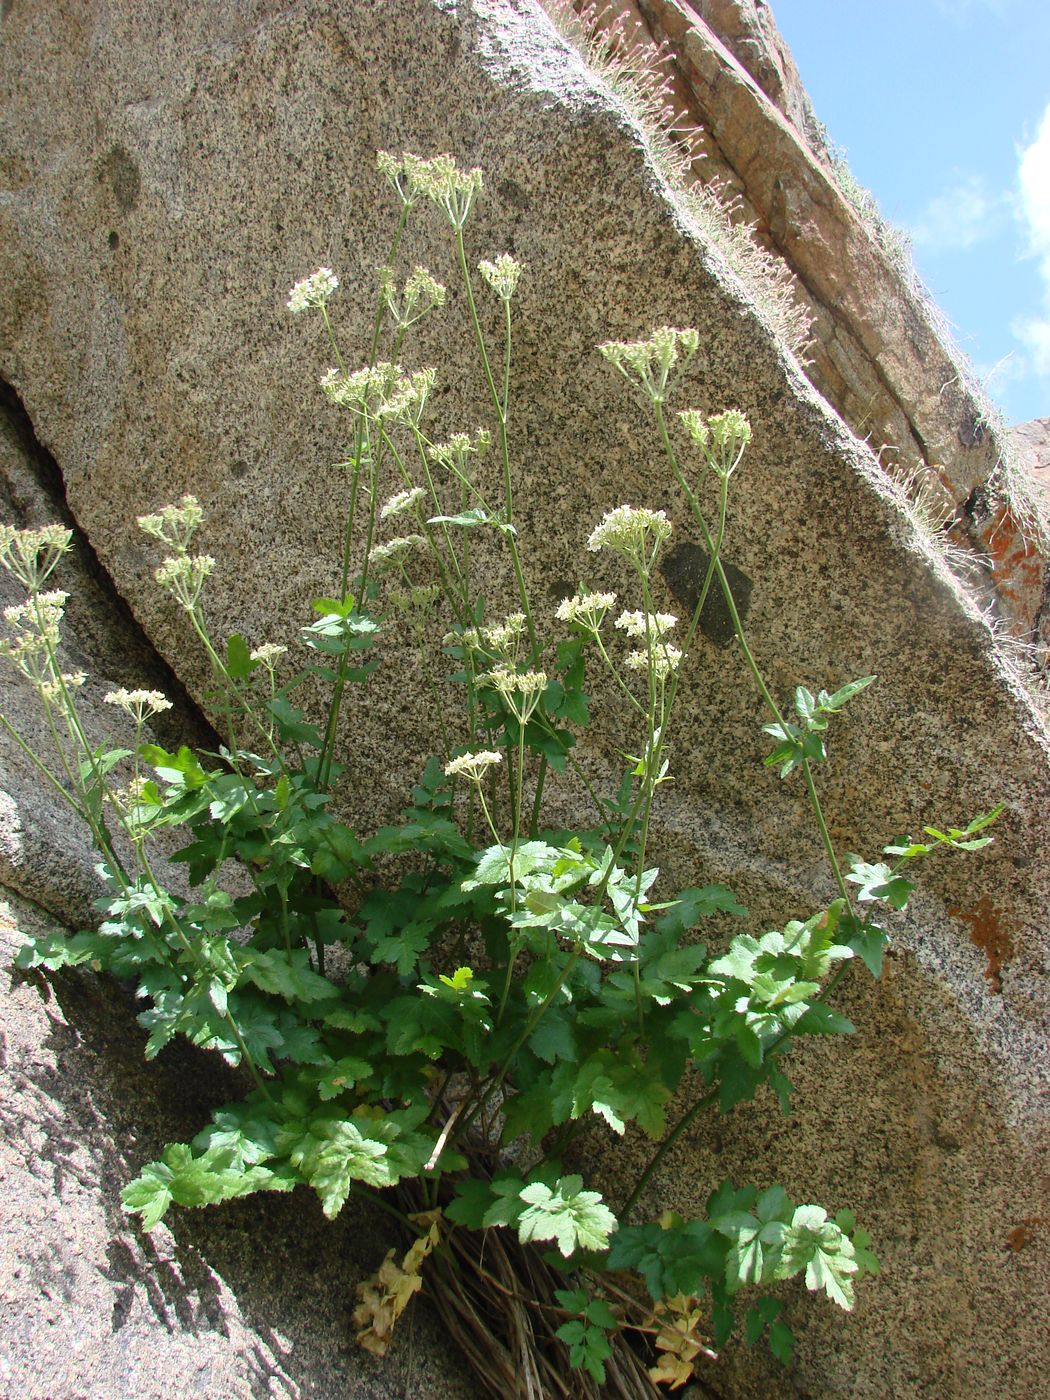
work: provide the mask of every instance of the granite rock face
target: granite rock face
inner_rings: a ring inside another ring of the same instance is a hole
[[[192,1136],[211,1107],[231,1097],[230,1077],[208,1057],[182,1052],[145,1065],[132,1005],[114,984],[88,975],[63,976],[50,988],[39,977],[10,979],[10,959],[25,938],[53,927],[37,907],[13,896],[0,900],[0,980],[4,1053],[0,1075],[0,1393],[23,1400],[160,1400],[167,1396],[351,1400],[471,1400],[477,1394],[424,1309],[384,1365],[352,1344],[353,1283],[376,1268],[389,1246],[375,1222],[350,1212],[334,1228],[324,1220],[312,1193],[239,1202],[232,1211],[188,1212],[146,1236],[120,1212],[120,1187],[169,1142]]]
[[[703,341],[678,407],[743,408],[754,426],[754,444],[734,486],[726,556],[749,596],[747,627],[775,691],[834,685],[876,669],[880,679],[840,724],[821,778],[837,847],[874,857],[885,839],[1006,802],[996,845],[980,857],[931,865],[882,984],[852,979],[844,1004],[860,1031],[846,1048],[815,1046],[795,1058],[796,1117],[784,1125],[750,1109],[681,1143],[648,1203],[689,1212],[722,1177],[782,1181],[795,1197],[854,1207],[877,1240],[885,1275],[865,1286],[854,1318],[792,1294],[799,1362],[787,1376],[757,1354],[729,1351],[720,1383],[728,1397],[1030,1397],[1044,1383],[1050,1322],[1045,1282],[1050,882],[1047,734],[966,588],[928,548],[874,459],[776,342],[719,255],[691,230],[650,163],[641,135],[558,39],[537,6],[512,0],[413,0],[141,6],[92,0],[50,13],[14,4],[3,21],[0,75],[8,98],[0,118],[0,368],[60,469],[69,506],[102,566],[160,654],[200,702],[207,672],[149,574],[154,561],[132,517],[192,490],[207,510],[206,547],[221,560],[208,597],[216,633],[242,632],[251,643],[294,639],[313,595],[332,591],[344,494],[342,425],[314,388],[330,357],[317,321],[286,316],[286,288],[319,265],[335,267],[344,284],[332,309],[350,361],[366,353],[375,268],[384,261],[393,217],[375,149],[446,151],[485,170],[486,190],[468,230],[472,258],[510,250],[527,267],[515,304],[513,459],[526,570],[540,614],[578,581],[623,589],[627,580],[582,545],[601,513],[625,500],[667,509],[680,531],[662,607],[680,612],[692,567],[687,524],[643,412],[593,352],[597,341],[634,338],[660,323],[699,326]],[[749,696],[741,658],[711,629],[687,678],[694,693],[672,757],[677,780],[659,814],[668,885],[723,880],[739,891],[758,932],[814,908],[832,894],[801,792],[762,769],[761,706]],[[373,685],[347,728],[345,813],[368,830],[395,814],[438,732],[433,703],[395,636],[383,650],[391,686]],[[451,293],[444,319],[425,322],[405,358],[442,367],[429,430],[435,440],[485,420],[485,400],[467,346],[462,298]],[[417,210],[400,255],[454,284],[449,241],[434,217]],[[595,782],[614,777],[623,740],[617,717],[602,705],[582,753]],[[728,113],[758,90],[722,44],[695,50],[697,71],[715,62]],[[595,1176],[616,1188],[637,1149],[621,1144],[592,1153]],[[319,1354],[303,1343],[302,1393],[335,1393]],[[512,597],[506,570],[479,552],[491,612]],[[783,199],[817,199],[828,179],[811,173],[782,181]],[[792,224],[800,240],[840,237],[838,220]],[[340,1375],[363,1395],[372,1373],[354,1358]],[[770,103],[776,142],[801,144]],[[755,160],[772,181],[772,134]],[[573,799],[552,782],[555,809],[570,815]]]

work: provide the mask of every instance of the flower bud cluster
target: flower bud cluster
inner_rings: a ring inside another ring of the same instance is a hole
[[[436,584],[412,586],[406,590],[394,590],[389,593],[387,600],[390,606],[399,612],[423,618],[437,604],[442,596],[442,589]]]
[[[0,523],[0,563],[12,573],[30,593],[36,593],[51,573],[60,559],[71,547],[72,531],[58,524],[34,528],[21,529]]]
[[[465,480],[467,459],[470,456],[483,456],[491,446],[492,438],[491,433],[486,429],[478,428],[473,437],[465,433],[454,434],[447,443],[433,445],[426,450],[430,463],[444,467],[460,480]]]
[[[56,702],[81,688],[87,680],[86,672],[79,670],[74,672],[61,672],[60,678],[48,680],[41,683],[40,690],[46,700]]]
[[[158,512],[137,517],[137,524],[142,531],[181,555],[187,553],[194,534],[203,521],[203,511],[196,497],[190,494],[184,494],[178,505],[166,505]]]
[[[501,624],[482,629],[481,636],[490,655],[511,663],[516,660],[527,629],[527,621],[524,612],[516,612],[507,616]]]
[[[330,401],[340,406],[346,407],[356,414],[374,416],[392,394],[398,381],[406,373],[401,365],[383,361],[371,366],[367,366],[348,374],[331,367],[321,379],[321,388]]]
[[[376,415],[379,419],[391,422],[400,422],[409,427],[418,427],[428,399],[436,381],[436,368],[425,368],[403,376],[396,381],[386,401],[377,408]]]
[[[405,151],[400,159],[387,152],[378,152],[377,168],[389,181],[403,204],[410,207],[420,198],[429,199],[442,210],[454,228],[462,229],[483,183],[481,169],[461,170],[450,155],[446,154],[427,159]]]
[[[204,582],[214,571],[216,560],[210,555],[190,556],[186,553],[173,557],[166,558],[155,571],[154,578],[159,585],[171,594],[178,604],[188,612],[194,612],[198,606]]]
[[[706,418],[697,410],[684,410],[678,415],[690,437],[700,447],[709,468],[726,482],[739,463],[752,437],[752,432],[748,419],[740,410],[731,409]]]
[[[633,342],[608,342],[599,346],[599,353],[632,384],[637,387],[655,403],[663,403],[670,388],[695,354],[699,344],[699,333],[694,329],[678,329],[666,326],[656,329],[648,340]]]
[[[444,306],[446,299],[446,287],[435,280],[426,267],[417,265],[409,275],[399,295],[391,268],[380,269],[380,284],[382,300],[393,320],[401,330],[406,330],[432,309]]]
[[[546,672],[538,671],[519,672],[508,665],[499,665],[480,677],[480,683],[496,690],[523,726],[537,707],[548,684]]]

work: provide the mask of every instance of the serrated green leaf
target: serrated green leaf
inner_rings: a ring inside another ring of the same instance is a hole
[[[605,1206],[599,1193],[583,1190],[582,1177],[575,1175],[559,1179],[553,1189],[542,1182],[537,1182],[525,1187],[519,1194],[526,1207],[518,1223],[519,1237],[523,1243],[548,1240],[555,1243],[563,1257],[568,1258],[579,1249],[602,1251],[607,1249],[609,1239],[618,1226],[615,1215]]]
[[[152,1162],[145,1167],[139,1177],[124,1187],[121,1193],[122,1208],[129,1214],[141,1214],[144,1229],[151,1230],[162,1218],[173,1200],[170,1188],[173,1177],[173,1171],[162,1162]]]
[[[333,1219],[343,1207],[355,1180],[376,1188],[392,1185],[395,1179],[387,1159],[388,1147],[385,1142],[366,1137],[354,1123],[347,1121],[335,1121],[314,1126],[314,1135],[323,1134],[322,1139],[307,1159],[309,1183],[318,1191],[326,1218]]]

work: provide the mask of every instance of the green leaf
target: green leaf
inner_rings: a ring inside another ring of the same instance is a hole
[[[525,1184],[520,1177],[504,1174],[494,1178],[490,1185],[490,1203],[483,1216],[482,1223],[484,1227],[489,1228],[501,1225],[513,1227],[517,1225],[525,1211],[525,1204],[522,1199],[522,1192],[525,1188]]]
[[[553,1189],[540,1181],[525,1187],[520,1193],[520,1198],[527,1206],[518,1223],[519,1236],[522,1243],[547,1240],[555,1242],[563,1257],[568,1258],[578,1249],[602,1251],[607,1250],[609,1240],[618,1225],[615,1215],[603,1204],[600,1193],[584,1190],[582,1177],[574,1175],[558,1179]]]
[[[769,1324],[776,1320],[783,1308],[782,1300],[767,1296],[759,1299],[748,1312],[745,1323],[745,1335],[748,1345],[755,1345]]]
[[[859,1272],[854,1247],[850,1239],[834,1221],[828,1220],[826,1211],[815,1205],[804,1205],[796,1208],[786,1234],[782,1256],[775,1276],[788,1279],[804,1269],[807,1288],[813,1291],[825,1291],[830,1298],[846,1311],[853,1308],[853,1276]]]
[[[551,1007],[537,1024],[527,1043],[532,1052],[546,1063],[551,1065],[561,1062],[575,1062],[578,1056],[573,1033],[572,1021],[568,1013],[559,1007]]]
[[[658,927],[662,930],[683,933],[695,927],[701,919],[719,913],[725,913],[740,917],[746,916],[748,910],[737,901],[732,891],[721,885],[709,885],[702,888],[690,888],[680,893],[676,902],[658,922]]]
[[[772,1355],[785,1366],[790,1366],[793,1358],[795,1339],[793,1331],[785,1324],[777,1321],[769,1328],[768,1344]]]
[[[311,872],[334,882],[346,879],[368,865],[368,856],[364,847],[350,828],[340,823],[333,823],[318,834],[316,847],[311,852]]]
[[[454,1223],[473,1230],[483,1229],[485,1213],[493,1205],[493,1193],[489,1183],[473,1178],[467,1178],[455,1183],[455,1195],[445,1208],[445,1216]]]
[[[396,1179],[387,1160],[387,1143],[366,1137],[354,1123],[347,1120],[315,1124],[312,1129],[313,1137],[324,1136],[307,1156],[304,1166],[308,1172],[308,1180],[320,1196],[324,1213],[328,1219],[334,1218],[344,1205],[354,1180],[376,1188],[392,1185]]]
[[[852,914],[843,915],[838,931],[839,940],[844,939],[848,947],[862,959],[871,974],[877,979],[881,976],[884,952],[889,942],[889,935],[870,918],[862,922]]]
[[[828,713],[835,712],[877,679],[876,675],[869,675],[851,682],[841,688],[828,697],[822,691],[821,698],[821,709]]]
[[[915,886],[902,876],[894,874],[890,867],[882,862],[870,864],[853,857],[846,880],[858,886],[857,899],[861,902],[884,899],[893,909],[904,909]]]
[[[322,736],[316,727],[307,723],[302,712],[291,704],[285,696],[279,694],[266,704],[266,708],[276,721],[281,737],[291,743],[308,746],[320,750],[323,745]]]
[[[489,524],[499,524],[498,520],[479,506],[453,515],[438,515],[428,519],[427,525],[444,524],[449,524],[458,526],[462,528],[472,528]]]
[[[612,1238],[607,1265],[612,1269],[632,1269],[643,1277],[651,1297],[656,1301],[681,1294],[699,1294],[705,1280],[723,1277],[729,1242],[715,1232],[708,1222],[696,1220],[685,1222],[675,1219],[666,1228],[654,1223],[641,1226],[622,1226]]]
[[[236,955],[241,980],[248,980],[263,991],[284,997],[289,1003],[316,1003],[333,999],[338,995],[338,988],[311,968],[309,954],[305,948],[293,949],[290,954],[282,950],[267,951],[254,947],[237,950]]]
[[[261,662],[252,661],[248,647],[243,637],[238,634],[234,634],[227,639],[227,656],[226,669],[233,680],[245,680]]]
[[[857,1028],[845,1017],[822,1002],[814,1001],[808,1007],[804,1014],[794,1025],[793,1029],[795,1034],[840,1035],[853,1034]]]
[[[401,976],[409,976],[417,967],[421,956],[429,947],[433,930],[430,924],[410,924],[389,935],[375,939],[369,961],[375,965],[387,963],[394,964]]]
[[[149,1163],[143,1170],[140,1176],[123,1188],[121,1195],[122,1207],[128,1214],[141,1214],[144,1229],[150,1230],[160,1221],[172,1203],[171,1185],[174,1175],[171,1169],[162,1162]]]

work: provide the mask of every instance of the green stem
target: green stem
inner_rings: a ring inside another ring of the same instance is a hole
[[[529,829],[530,839],[537,839],[539,824],[542,807],[542,799],[544,786],[549,763],[545,753],[541,757],[538,769],[532,810]]]
[[[642,1193],[666,1154],[682,1134],[702,1111],[717,1099],[719,1091],[717,1085],[687,1110],[661,1143],[638,1179],[635,1186],[619,1213],[620,1223],[625,1225]]]
[[[492,1096],[502,1085],[511,1070],[515,1057],[566,983],[582,954],[582,949],[577,947],[570,956],[561,975],[541,1004],[528,1019],[524,1028],[514,1043],[497,1075],[491,1080],[464,1120],[457,1124],[450,1146],[456,1145],[484,1108]]]
[[[649,1181],[674,1143],[699,1115],[718,1098],[720,1090],[716,1085],[692,1105],[683,1115],[659,1145],[639,1178],[620,1213],[621,1224],[626,1222]],[[824,1002],[837,987],[849,967],[849,963],[842,963],[822,990],[811,1000]],[[770,1059],[792,1035],[792,1030],[785,1030],[764,1052],[764,1059]]]
[[[461,227],[457,227],[455,236],[458,258],[466,293],[469,311],[486,383],[496,411],[504,484],[506,523],[513,526],[513,490],[509,456],[508,419],[505,395],[509,390],[509,384],[503,396],[495,382],[477,311]],[[528,597],[528,593],[516,540],[513,532],[507,535],[522,611],[525,615],[529,633],[532,664],[536,663],[541,654]],[[505,378],[509,373],[510,341],[509,305],[507,311],[507,335],[505,351]]]
[[[768,688],[747,641],[729,582],[696,497],[685,478],[671,444],[661,401],[654,404],[661,441],[673,473],[688,502],[692,514],[704,538],[732,624],[735,637],[761,696],[778,725],[785,726],[785,720]],[[852,913],[852,904],[829,833],[807,759],[803,759],[803,768],[806,774],[809,800],[840,893]]]

